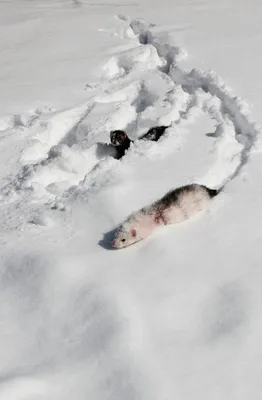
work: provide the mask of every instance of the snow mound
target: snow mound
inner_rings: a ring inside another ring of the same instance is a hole
[[[92,195],[114,183],[124,170],[134,174],[142,169],[145,162],[149,165],[152,174],[157,173],[157,162],[166,163],[166,170],[177,169],[181,160],[190,157],[194,146],[195,158],[191,162],[194,167],[186,169],[179,182],[175,182],[171,185],[195,181],[214,187],[220,187],[235,176],[247,160],[251,148],[260,130],[252,120],[246,103],[234,94],[214,72],[207,72],[196,69],[187,70],[183,65],[187,52],[178,46],[173,37],[162,29],[139,19],[131,20],[120,15],[119,19],[129,32],[130,48],[125,48],[106,62],[98,72],[100,83],[95,83],[96,93],[87,103],[62,112],[52,111],[40,113],[36,116],[15,118],[17,125],[27,126],[27,134],[31,143],[21,156],[22,169],[17,177],[11,179],[5,190],[7,198],[15,185],[21,199],[24,195],[29,203],[35,198],[47,204],[53,204],[59,201],[73,203],[77,197]],[[127,131],[129,135],[135,142],[121,161],[111,160],[115,150],[107,145],[109,141],[109,132],[114,129],[122,129]],[[136,140],[150,128],[157,125],[170,125],[163,137],[156,143]],[[200,165],[196,160],[207,160]]]

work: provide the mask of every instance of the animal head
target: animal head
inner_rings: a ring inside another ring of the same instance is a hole
[[[122,225],[118,230],[112,243],[112,247],[113,247],[117,249],[123,248],[131,245],[137,242],[142,239],[139,234],[139,232],[134,226],[130,225],[124,226]]]
[[[115,130],[110,132],[110,139],[111,143],[115,146],[121,146],[128,137],[126,133],[124,131],[120,130]]]

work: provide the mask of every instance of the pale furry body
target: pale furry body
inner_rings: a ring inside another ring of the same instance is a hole
[[[189,218],[206,207],[212,197],[216,196],[221,190],[213,190],[201,185],[195,184],[191,184],[176,189],[169,192],[159,200],[148,206],[132,214],[127,219],[119,228],[116,234],[115,240],[113,242],[113,247],[118,248],[126,247],[143,239],[148,236],[160,225],[172,224],[181,222]]]

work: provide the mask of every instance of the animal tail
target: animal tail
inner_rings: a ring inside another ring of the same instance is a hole
[[[224,186],[221,187],[217,189],[211,189],[207,187],[204,186],[208,193],[211,199],[212,198],[216,196],[223,190]]]

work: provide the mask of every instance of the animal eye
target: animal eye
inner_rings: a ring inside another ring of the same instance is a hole
[[[125,239],[120,240],[123,242],[124,242],[127,240]]]

